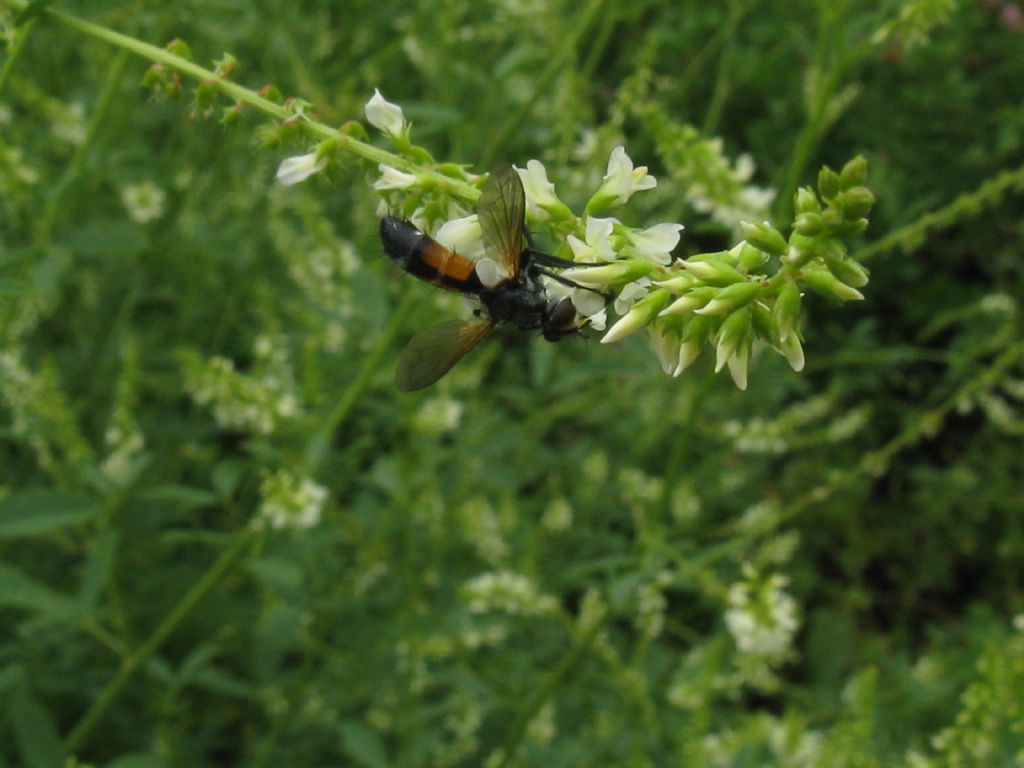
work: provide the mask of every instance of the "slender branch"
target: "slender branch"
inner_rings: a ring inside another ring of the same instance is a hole
[[[416,302],[415,294],[407,293],[391,316],[388,324],[374,347],[364,359],[363,364],[356,376],[308,442],[305,454],[305,462],[308,473],[314,474],[322,462],[328,450],[331,438],[348,417],[368,385],[371,377],[377,370],[396,336]]]
[[[106,43],[129,51],[145,59],[167,66],[200,82],[212,83],[229,98],[247,105],[278,120],[297,119],[295,115],[284,107],[245,87],[224,79],[212,70],[202,67],[169,51],[63,12],[47,8],[43,16]],[[334,141],[339,149],[376,164],[386,164],[406,172],[415,173],[428,185],[436,186],[470,202],[475,202],[479,195],[479,190],[467,182],[447,176],[429,168],[423,168],[412,160],[364,142],[304,115],[303,125],[313,136]],[[14,0],[15,5],[24,6],[23,0]]]
[[[16,31],[11,49],[0,70],[0,93],[2,93],[11,77],[14,67],[24,50],[25,45],[31,33],[37,22],[37,18],[33,17]]]
[[[932,231],[948,228],[963,218],[976,215],[997,204],[1008,190],[1024,191],[1024,165],[1015,169],[1003,172],[986,180],[975,191],[961,195],[944,207],[923,215],[916,221],[892,232],[862,249],[852,257],[860,263],[892,249],[901,248],[905,251],[913,250],[925,241],[927,235]]]
[[[153,655],[248,549],[254,534],[247,529],[237,534],[232,543],[209,568],[138,649],[124,659],[120,668],[95,699],[91,706],[69,733],[65,741],[68,750],[73,751],[79,748],[143,663]]]

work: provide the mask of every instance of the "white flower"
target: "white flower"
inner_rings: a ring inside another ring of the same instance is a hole
[[[408,125],[401,108],[397,105],[386,101],[376,88],[374,94],[364,107],[365,116],[370,124],[383,132],[393,136],[399,136],[406,132]]]
[[[675,376],[680,364],[680,335],[677,329],[671,325],[664,322],[660,323],[654,323],[648,326],[648,331],[652,347],[664,372],[669,375]]]
[[[327,163],[327,157],[318,157],[316,152],[290,157],[281,162],[276,174],[277,181],[285,186],[291,186],[301,182],[325,168]]]
[[[126,185],[121,189],[121,196],[122,202],[132,219],[138,223],[145,223],[160,217],[164,213],[165,191],[150,180],[142,183]]]
[[[451,219],[443,223],[434,236],[435,240],[446,248],[474,261],[478,261],[483,257],[484,253],[481,228],[476,213],[467,216]]]
[[[445,396],[441,396],[425,401],[413,419],[416,429],[426,435],[436,437],[451,431],[458,427],[465,406],[461,402]]]
[[[639,278],[638,280],[624,285],[621,291],[615,300],[614,305],[615,312],[621,316],[627,314],[635,302],[645,296],[649,292],[651,281],[647,278]]]
[[[375,190],[398,190],[411,188],[417,184],[419,180],[416,175],[402,172],[389,165],[383,164],[379,164],[379,170],[381,173],[381,178],[373,184]]]
[[[613,225],[618,223],[618,219],[608,218],[587,217],[584,242],[573,235],[568,236],[567,241],[573,252],[575,262],[583,263],[599,263],[608,262],[614,259],[616,254],[612,247],[610,239],[613,231]]]
[[[791,644],[799,625],[796,601],[783,590],[788,583],[786,577],[776,574],[761,578],[749,566],[744,568],[745,580],[731,586],[728,595],[729,608],[725,614],[725,623],[740,652],[760,657],[772,663],[782,662],[789,653]]]
[[[602,185],[588,203],[587,208],[591,210],[602,209],[609,206],[625,204],[635,192],[654,188],[657,184],[656,178],[648,174],[646,165],[634,168],[632,160],[626,153],[624,147],[620,146],[614,149],[610,156],[605,177]]]
[[[323,505],[328,496],[327,489],[307,477],[293,474],[286,470],[279,470],[273,474],[266,476],[261,484],[260,490],[262,501],[259,510],[259,521],[275,529],[291,528],[296,529],[307,529],[315,526],[319,523]]]
[[[671,253],[679,243],[681,231],[685,228],[682,224],[672,223],[661,223],[644,230],[632,230],[627,235],[631,250],[639,256],[659,265],[668,265],[671,260]]]
[[[545,167],[540,161],[532,159],[528,161],[526,169],[515,168],[521,179],[525,192],[528,217],[542,221],[547,220],[557,213],[562,217],[569,213],[569,209],[555,194],[553,183],[549,181]]]

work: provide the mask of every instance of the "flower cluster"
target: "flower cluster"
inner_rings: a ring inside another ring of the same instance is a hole
[[[328,495],[327,489],[307,477],[298,475],[286,470],[279,470],[266,476],[260,486],[261,503],[256,521],[257,525],[266,525],[274,529],[294,529],[299,530],[311,528],[319,524],[323,507]]]
[[[741,654],[756,657],[771,665],[775,665],[785,660],[790,654],[792,642],[799,625],[797,603],[784,589],[789,582],[784,576],[777,574],[763,576],[747,565],[744,569],[744,580],[731,586],[728,595],[728,608],[725,614],[725,623]]]
[[[182,351],[181,358],[183,363],[187,390],[198,404],[211,407],[216,421],[221,427],[248,431],[265,435],[272,434],[280,422],[298,415],[300,406],[291,369],[285,357],[284,345],[267,336],[261,336],[254,342],[254,363],[252,372],[244,373],[236,370],[233,360],[219,356],[204,360],[192,351]]]
[[[524,186],[527,219],[542,223],[561,239],[554,252],[578,265],[561,273],[576,289],[549,280],[548,291],[554,295],[569,293],[583,323],[605,332],[609,308],[619,317],[606,330],[601,343],[613,343],[644,328],[664,372],[676,377],[692,364],[707,343],[716,349],[715,372],[727,367],[738,388],[745,389],[754,343],[774,348],[798,372],[805,365],[799,327],[802,296],[807,289],[840,301],[864,298],[858,290],[868,282],[867,270],[848,256],[846,241],[864,232],[874,197],[866,186],[867,164],[863,158],[852,159],[839,174],[826,167],[819,176],[817,191],[803,187],[794,196],[795,220],[788,239],[769,223],[739,222],[744,239],[729,250],[674,257],[684,225],[667,221],[644,228],[631,226],[608,214],[629,202],[633,194],[655,188],[658,180],[643,166],[636,166],[622,146],[612,150],[603,179],[578,218],[559,197],[543,163],[533,159],[517,170]],[[411,144],[410,127],[400,107],[385,100],[377,90],[364,109],[368,122],[389,137],[405,163],[404,169],[381,163],[375,187],[389,210],[400,210],[444,245],[476,261],[478,274],[485,286],[500,279],[493,261],[484,255],[479,222],[460,199],[438,188],[437,174],[474,187],[480,180],[459,166],[436,164],[425,149]],[[306,155],[285,160],[277,173],[282,184],[294,184],[323,169],[334,150],[330,139]],[[753,170],[749,164],[730,170],[732,182],[742,185]],[[767,207],[766,196],[754,208]]]
[[[553,597],[539,593],[531,581],[525,576],[507,571],[483,573],[467,582],[461,587],[461,593],[471,613],[480,614],[495,611],[513,615],[533,616],[549,614],[557,610],[557,602]]]

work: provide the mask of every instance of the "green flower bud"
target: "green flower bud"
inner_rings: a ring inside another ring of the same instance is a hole
[[[853,187],[866,184],[868,176],[868,164],[866,159],[862,156],[857,156],[846,163],[840,173],[839,180],[840,189],[847,190]]]
[[[816,253],[825,263],[830,268],[835,264],[839,264],[846,257],[847,249],[844,243],[838,239],[828,238],[823,238],[818,240]]]
[[[819,173],[818,178],[818,191],[821,198],[827,201],[835,197],[840,190],[839,177],[830,167],[824,166]]]
[[[853,300],[863,300],[863,295],[855,289],[841,282],[827,270],[805,270],[801,275],[801,279],[809,288],[822,295],[842,301]]]
[[[674,375],[678,376],[697,358],[705,342],[712,330],[712,319],[698,316],[693,316],[687,322],[682,331],[678,366]]]
[[[283,103],[283,94],[277,86],[272,84],[268,84],[259,89],[259,95],[272,102],[279,105]]]
[[[807,212],[797,214],[794,224],[794,230],[799,233],[806,236],[812,237],[821,233],[824,227],[822,215],[816,212]]]
[[[875,197],[867,187],[861,186],[854,186],[840,193],[836,199],[836,203],[841,210],[846,220],[853,221],[863,218],[869,213],[875,201]]]
[[[772,308],[772,313],[774,325],[777,330],[779,340],[784,342],[797,326],[801,310],[802,297],[799,288],[795,282],[788,280],[779,293]]]
[[[192,52],[188,44],[179,38],[175,38],[166,45],[164,49],[172,54],[189,61],[193,60]]]
[[[655,285],[665,288],[676,295],[683,293],[698,284],[698,280],[694,276],[685,273],[665,280],[655,281]]]
[[[790,238],[789,249],[783,260],[789,265],[796,267],[800,267],[806,264],[816,256],[818,249],[818,240],[799,233],[794,233]]]
[[[844,223],[844,217],[842,213],[839,209],[830,206],[822,214],[822,222],[825,228],[831,231],[837,231]]]
[[[225,127],[231,127],[239,121],[244,103],[238,101],[234,105],[224,108],[219,123]]]
[[[695,310],[695,314],[710,315],[722,315],[733,311],[748,304],[760,295],[761,287],[759,283],[745,281],[741,283],[735,283],[721,289],[715,297],[709,303],[699,310]]]
[[[752,312],[752,323],[754,332],[758,337],[763,339],[773,345],[777,345],[779,341],[778,330],[775,325],[772,313],[765,305],[760,302],[755,302],[750,305]]]
[[[850,258],[846,258],[834,264],[828,264],[829,269],[835,277],[845,284],[853,288],[859,288],[865,286],[869,280],[869,273],[867,269],[857,262]]]
[[[740,222],[746,240],[757,248],[770,254],[780,256],[786,252],[788,245],[782,234],[767,222],[756,224],[748,222]]]
[[[229,79],[237,71],[238,63],[236,57],[229,53],[224,53],[221,59],[215,61],[214,71],[220,78]]]
[[[794,196],[794,210],[797,214],[810,213],[820,213],[822,209],[821,205],[814,192],[810,187],[803,187],[798,189]]]
[[[805,360],[801,342],[799,335],[794,332],[789,335],[780,345],[779,350],[787,360],[794,371],[799,372],[804,369]]]
[[[638,300],[626,314],[610,327],[602,339],[600,343],[612,343],[631,334],[652,322],[666,306],[673,296],[665,289],[655,289],[642,299]]]
[[[592,287],[612,286],[632,282],[650,273],[656,266],[650,262],[640,259],[615,261],[611,263],[592,266],[581,265],[577,267],[564,270],[560,275],[565,278]]]
[[[166,68],[163,64],[155,63],[147,69],[142,80],[142,87],[149,89],[156,90],[162,87],[168,78],[168,73]]]
[[[708,284],[722,286],[745,281],[746,277],[734,267],[722,261],[714,260],[695,261],[687,260],[679,263],[693,275]]]
[[[767,263],[769,255],[749,243],[743,242],[732,250],[739,250],[738,268],[747,273],[755,271]]]
[[[735,246],[733,249],[727,251],[705,252],[692,255],[686,261],[690,263],[709,261],[714,261],[736,266],[738,262],[739,252]]]
[[[735,384],[742,390],[746,390],[747,378],[747,368],[752,335],[751,311],[749,307],[743,307],[730,315],[721,326],[717,339],[715,372],[719,371],[728,363]]]
[[[688,314],[707,305],[719,292],[719,288],[708,286],[700,286],[690,290],[667,306],[660,314],[665,315],[683,315]]]

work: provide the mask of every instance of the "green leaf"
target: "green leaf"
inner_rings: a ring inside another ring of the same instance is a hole
[[[221,502],[219,497],[214,493],[206,489],[180,485],[161,485],[146,490],[140,493],[139,497],[142,501],[153,502],[163,502],[175,504],[185,509],[196,509],[214,506]]]
[[[7,702],[7,708],[17,750],[21,757],[24,765],[34,768],[60,768],[65,765],[67,758],[55,723],[49,712],[29,689],[27,682],[23,682],[12,690]]]
[[[390,764],[387,758],[384,746],[379,736],[364,724],[352,720],[341,723],[342,737],[342,744],[345,752],[359,764],[373,768],[386,768]]]
[[[95,605],[112,571],[120,540],[119,534],[111,529],[101,533],[92,544],[84,566],[81,590],[81,600],[90,607]]]
[[[0,501],[0,539],[34,535],[48,532],[87,521],[97,516],[100,512],[99,506],[92,500],[85,496],[63,493],[46,489],[33,489],[13,494]]]
[[[83,612],[82,606],[75,600],[52,589],[10,566],[0,563],[0,606],[22,608],[27,609],[35,613],[64,620],[80,616]]]

